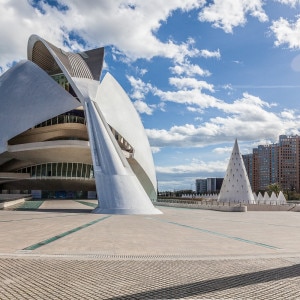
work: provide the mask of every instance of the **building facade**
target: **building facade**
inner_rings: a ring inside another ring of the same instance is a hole
[[[152,206],[151,200],[156,200],[156,175],[150,146],[142,123],[131,101],[116,80],[108,73],[100,80],[104,54],[104,47],[79,53],[66,52],[33,34],[29,39],[27,49],[28,59],[18,63],[0,77],[0,188],[3,192],[16,191],[14,192],[26,191],[42,197],[62,197],[79,198],[97,194],[99,201],[94,213],[141,214],[155,214],[161,212]]]
[[[299,163],[300,157],[300,136],[291,136],[281,135],[279,138],[279,142],[271,145],[260,145],[256,148],[254,148],[252,154],[243,155],[244,162],[253,191],[266,190],[269,185],[277,183],[280,185],[283,190],[291,190],[300,191],[300,167]]]
[[[205,179],[196,179],[196,194],[216,193],[218,193],[220,190],[222,185],[223,179],[224,178],[207,178]]]

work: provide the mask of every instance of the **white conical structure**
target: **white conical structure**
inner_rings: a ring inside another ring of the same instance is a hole
[[[259,192],[256,199],[256,203],[260,204],[263,200],[263,196],[262,196],[261,192]]]
[[[223,202],[234,202],[251,203],[255,203],[254,197],[252,191],[250,184],[239,147],[236,139],[228,165],[226,173],[221,189],[218,199],[218,201]]]
[[[257,196],[255,192],[253,192],[253,196],[256,203],[257,202],[256,199],[257,201]]]
[[[269,192],[265,192],[263,198],[263,202],[264,200],[265,204],[269,204],[270,202],[270,197],[268,193]]]
[[[278,203],[281,204],[286,204],[287,202],[285,197],[283,193],[281,192],[283,191],[280,191],[278,197]]]
[[[270,204],[277,204],[278,200],[277,201],[277,196],[276,195],[273,191],[270,197]]]

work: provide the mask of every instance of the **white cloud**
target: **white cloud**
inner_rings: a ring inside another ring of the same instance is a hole
[[[214,57],[220,59],[221,57],[220,51],[219,49],[215,51],[210,51],[206,49],[202,49],[204,50],[200,50],[200,56],[207,58],[212,58]]]
[[[208,83],[204,81],[200,81],[194,78],[187,77],[187,78],[186,78],[173,77],[169,78],[169,83],[179,89],[188,89],[186,88],[198,89],[202,90],[203,89],[210,90],[208,91],[214,92],[214,88],[213,85]]]
[[[154,91],[154,95],[160,97],[162,101],[165,101],[177,103],[189,105],[195,105],[201,108],[215,107],[220,105],[217,104],[220,100],[212,96],[202,93],[200,89],[195,89],[172,91],[164,91],[157,89],[155,90]]]
[[[203,22],[212,22],[214,27],[223,29],[227,33],[232,33],[234,27],[243,26],[246,22],[247,13],[254,17],[258,19],[260,22],[264,22],[268,20],[268,16],[266,14],[263,9],[263,0],[214,0],[214,2],[208,6],[205,7],[199,14],[199,20]]]
[[[188,62],[184,62],[186,63],[179,64],[174,66],[175,67],[170,67],[171,72],[174,74],[180,75],[184,75],[184,74],[188,76],[198,75],[203,76],[209,76],[212,74],[207,70],[202,69],[199,65],[195,65]]]
[[[229,90],[232,91],[233,89],[232,85],[230,84],[226,84],[221,87],[225,90]]]
[[[191,163],[183,165],[167,166],[157,166],[155,170],[159,173],[170,174],[182,174],[189,175],[203,173],[203,172],[208,173],[222,172],[226,170],[227,165],[227,161],[216,161],[218,160],[208,162],[200,161],[194,159]]]
[[[199,108],[196,108],[191,106],[187,106],[187,110],[191,112],[196,112],[201,114],[205,113],[203,112],[205,111]],[[196,118],[194,119],[196,120],[202,120],[202,118],[198,117]]]
[[[145,75],[148,71],[147,69],[143,69],[143,68],[139,70],[139,72],[141,76]]]
[[[229,155],[232,151],[232,147],[218,147],[212,150],[214,151],[211,152],[218,154],[218,155],[223,154],[228,154],[229,152]]]
[[[145,99],[145,96],[153,89],[151,84],[143,82],[142,80],[138,78],[138,79],[132,76],[127,76],[127,78],[130,83],[132,87],[132,92],[129,96],[133,99],[141,100]]]
[[[157,153],[161,151],[161,148],[157,147],[151,147],[151,150],[153,154]]]
[[[225,113],[225,117],[218,113],[216,117],[212,117],[207,121],[202,123],[197,126],[192,124],[187,124],[179,126],[172,126],[169,130],[163,129],[146,129],[151,145],[159,147],[169,146],[186,147],[201,147],[211,144],[217,144],[234,140],[236,137],[240,140],[261,140],[266,139],[277,140],[278,136],[285,133],[294,134],[299,134],[300,122],[300,116],[296,115],[292,110],[286,110],[279,114],[269,111],[272,105],[252,95],[245,93],[242,99],[238,99],[231,103],[226,103],[222,101],[217,101],[207,102],[207,107],[214,107]]]
[[[152,115],[153,111],[153,107],[152,109],[148,104],[141,100],[135,100],[137,101],[133,101],[135,102],[133,103],[136,109],[139,113],[144,113],[148,115]]]
[[[295,111],[290,109],[286,109],[282,112],[281,113],[281,117],[287,119],[294,120],[292,119],[298,118],[295,115]]]
[[[169,57],[175,61],[183,61],[185,57],[198,55],[199,51],[193,48],[193,41],[189,39],[185,42],[177,44],[172,41],[161,42],[155,35],[162,23],[166,21],[175,10],[181,10],[185,12],[202,7],[206,0],[180,0],[166,1],[154,0],[150,1],[134,0],[129,2],[124,0],[106,1],[98,1],[92,0],[84,1],[76,0],[70,1],[62,0],[58,1],[65,9],[61,10],[42,1],[38,1],[40,9],[30,6],[31,1],[7,0],[0,0],[0,38],[1,42],[0,51],[0,67],[7,68],[7,64],[13,61],[26,58],[26,46],[29,36],[34,33],[46,39],[57,46],[74,50],[82,50],[83,47],[90,48],[108,45],[113,45],[128,58],[132,60],[139,58],[150,59],[155,56]],[[80,44],[72,35],[80,37],[82,41]]]
[[[272,25],[270,28],[273,32],[276,38],[275,45],[278,46],[284,45],[286,44],[289,48],[294,49],[299,49],[300,47],[300,18],[298,15],[298,19],[293,23],[291,23],[287,20],[283,18],[278,19],[277,21],[273,21]]]
[[[300,4],[300,0],[275,0],[275,1],[283,4],[290,5],[292,7],[294,7],[298,4]]]

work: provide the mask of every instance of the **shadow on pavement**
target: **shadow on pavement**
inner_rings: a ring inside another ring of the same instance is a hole
[[[263,283],[291,278],[300,276],[300,263],[295,265],[286,267],[267,270],[244,274],[225,277],[201,281],[180,285],[150,290],[144,292],[136,293],[110,298],[111,300],[132,299],[177,299],[186,297],[205,296],[207,293],[248,286]],[[299,294],[298,297],[300,297],[300,291],[298,290]],[[241,296],[243,298],[242,293]]]

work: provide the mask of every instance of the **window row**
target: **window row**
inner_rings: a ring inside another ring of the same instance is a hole
[[[46,163],[44,164],[34,165],[19,169],[16,173],[28,173],[33,178],[52,177],[67,178],[65,179],[79,178],[90,179],[94,177],[93,165],[86,164],[80,163]]]

